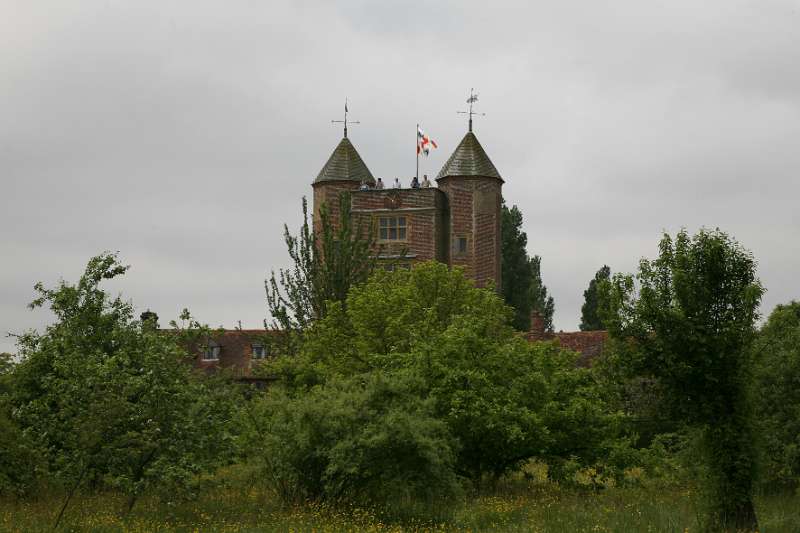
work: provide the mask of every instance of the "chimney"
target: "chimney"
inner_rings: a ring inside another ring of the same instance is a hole
[[[159,329],[158,320],[158,315],[154,312],[152,312],[149,308],[140,315],[141,321],[143,326],[149,327],[153,329]]]
[[[534,341],[545,340],[548,336],[545,330],[545,322],[544,318],[538,310],[532,309],[530,316],[530,331],[528,336],[529,340]]]

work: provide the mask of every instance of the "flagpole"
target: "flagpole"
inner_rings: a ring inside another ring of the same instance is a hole
[[[417,128],[415,132],[415,139],[416,143],[415,147],[416,157],[416,178],[418,181],[419,171],[419,124],[416,125]]]

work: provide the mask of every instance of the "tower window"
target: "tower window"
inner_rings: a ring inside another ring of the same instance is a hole
[[[202,347],[201,355],[203,360],[209,361],[218,360],[220,352],[220,346],[216,344],[210,344]]]
[[[402,241],[406,240],[407,232],[407,222],[405,216],[393,216],[389,217],[379,217],[379,240],[388,241]]]
[[[462,254],[468,253],[467,252],[467,238],[465,237],[457,237],[456,244],[456,249],[457,253]]]

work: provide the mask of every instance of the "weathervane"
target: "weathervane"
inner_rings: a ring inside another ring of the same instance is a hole
[[[469,132],[472,132],[472,118],[474,115],[481,116],[485,116],[485,113],[481,113],[473,112],[473,104],[478,101],[478,94],[474,93],[474,89],[472,87],[470,90],[470,95],[467,101],[465,102],[469,104],[469,111],[457,111],[458,114],[468,114],[469,118]]]
[[[335,120],[331,120],[331,123],[340,123],[344,125],[344,138],[347,138],[347,124],[360,124],[360,121],[348,121],[347,119],[348,107],[347,102],[347,98],[345,99],[344,114],[344,119],[341,121]]]

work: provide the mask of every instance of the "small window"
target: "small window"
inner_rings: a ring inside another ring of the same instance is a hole
[[[253,344],[251,348],[252,348],[252,359],[256,359],[258,360],[263,359],[267,356],[267,351],[265,346],[261,344]]]
[[[458,253],[463,254],[467,253],[467,238],[465,237],[458,237],[457,239],[457,243],[456,250]]]
[[[406,240],[407,230],[407,222],[405,216],[394,216],[390,217],[380,217],[379,222],[379,240],[388,241],[402,241]]]
[[[219,360],[220,347],[219,345],[211,344],[209,345],[203,346],[202,351],[202,360]]]

